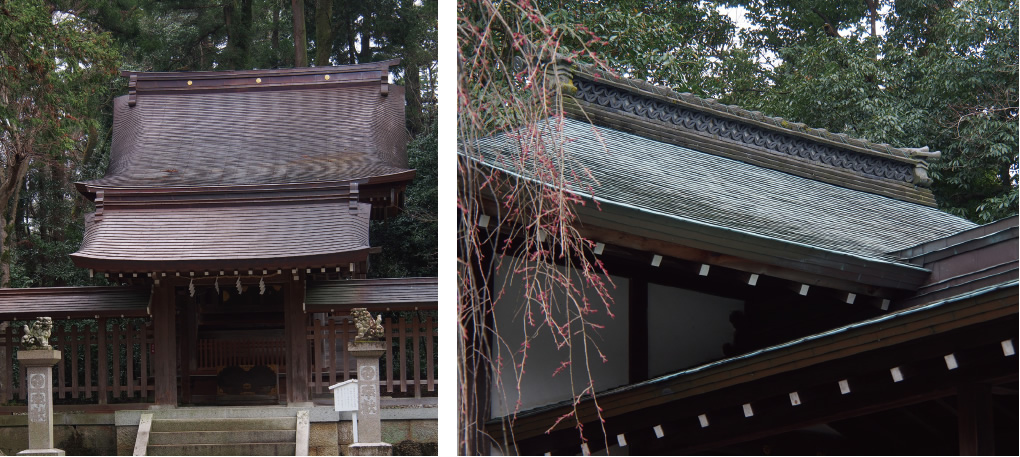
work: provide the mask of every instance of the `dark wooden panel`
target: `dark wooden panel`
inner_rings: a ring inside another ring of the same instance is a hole
[[[385,305],[392,308],[412,306],[434,307],[438,301],[438,289],[437,278],[387,278],[379,279],[310,282],[306,289],[306,305],[308,312],[322,312],[342,310],[348,310],[353,307],[363,307],[377,305]]]
[[[150,291],[148,287],[48,287],[46,288],[0,289],[0,319],[5,320],[33,319],[39,316],[49,316],[55,319],[74,318],[93,318],[97,316],[138,317],[147,316],[147,308],[150,298]]]

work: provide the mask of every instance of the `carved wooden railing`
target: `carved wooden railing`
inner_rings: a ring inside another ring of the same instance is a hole
[[[437,327],[435,315],[427,315],[421,318],[414,312],[396,318],[382,319],[388,350],[380,360],[380,392],[384,394],[419,397],[425,395],[436,395],[436,363]],[[324,319],[313,319],[312,325],[308,326],[307,337],[311,352],[309,387],[313,395],[329,394],[328,386],[357,377],[355,371],[356,363],[346,350],[348,343],[354,339],[356,332],[353,322],[346,318],[335,318],[328,316]]]
[[[285,372],[286,342],[281,338],[239,338],[237,339],[199,339],[196,350],[197,368],[200,370],[221,368],[225,366],[256,365],[272,365],[277,367],[277,372]]]
[[[55,320],[49,344],[61,352],[61,360],[54,368],[53,398],[56,404],[106,404],[112,402],[149,402],[154,390],[152,375],[152,329],[146,319],[124,319],[101,318],[93,320]],[[0,400],[5,404],[20,403],[26,400],[25,370],[21,370],[16,357],[22,334],[21,323],[13,323],[0,336]]]

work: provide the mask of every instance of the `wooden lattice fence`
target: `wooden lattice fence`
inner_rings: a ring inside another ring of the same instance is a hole
[[[398,317],[392,317],[382,320],[388,349],[380,361],[380,392],[385,395],[418,397],[436,395],[437,326],[434,312],[419,317],[419,313],[399,313]],[[346,349],[349,342],[354,340],[357,331],[349,318],[334,318],[328,316],[324,319],[314,319],[307,332],[311,355],[309,386],[313,395],[329,394],[328,386],[356,377],[356,362]]]
[[[149,402],[154,391],[152,371],[153,334],[147,319],[131,318],[126,319],[100,318],[95,319],[55,320],[50,343],[56,349],[61,351],[62,360],[54,367],[53,399],[56,404],[104,404],[120,402]],[[21,370],[16,357],[23,331],[23,322],[12,322],[0,335],[0,397],[5,405],[18,404],[25,402],[25,371]]]

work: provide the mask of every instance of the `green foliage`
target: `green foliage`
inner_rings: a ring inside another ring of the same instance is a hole
[[[382,246],[382,252],[371,259],[370,273],[372,277],[409,277],[436,276],[438,272],[438,165],[438,134],[437,123],[433,122],[424,133],[408,145],[409,167],[416,169],[415,181],[407,188],[405,207],[401,213],[384,221],[372,221],[370,237],[374,245]]]
[[[537,2],[553,23],[576,24],[572,32],[553,32],[567,48],[592,51],[581,57],[593,61],[602,60],[622,74],[795,121],[899,147],[928,146],[944,155],[930,161],[934,193],[942,209],[982,223],[1017,214],[1018,112],[1017,0],[977,0],[956,3],[946,0],[900,0],[884,6],[872,1],[806,0],[724,0],[696,3],[629,0],[591,0],[580,2]],[[731,21],[717,12],[723,7],[743,7],[750,26],[738,32]]]
[[[985,223],[1017,214],[1017,172],[1019,135],[1018,126],[1018,83],[1020,76],[1017,64],[1020,60],[1017,23],[1018,7],[1016,0],[974,0],[937,14],[932,40],[917,58],[920,71],[918,98],[915,102],[928,107],[935,122],[933,135],[943,153],[943,158],[932,163],[931,174],[936,181],[933,190],[945,209],[981,223]]]
[[[857,28],[869,13],[867,4],[863,1],[825,0],[729,0],[722,3],[734,6],[742,6],[746,8],[746,17],[751,23],[759,27],[753,30],[745,30],[741,35],[746,46],[757,50],[763,55],[768,52],[779,53],[790,46],[809,45],[816,43],[831,35],[826,29],[826,23],[837,33],[842,29]],[[865,29],[861,28],[851,33],[858,34]]]
[[[568,2],[559,9],[550,10],[547,15],[549,21],[579,24],[576,39],[584,39],[589,50],[607,63],[609,67],[629,76],[660,84],[669,84],[681,90],[705,94],[712,93],[722,82],[715,77],[717,67],[731,48],[731,39],[736,27],[708,3],[663,2],[636,0],[621,0],[613,2]],[[572,39],[566,39],[566,47],[573,49],[581,49],[580,43],[571,43]]]
[[[95,23],[71,13],[54,9],[53,5],[37,0],[13,0],[0,5],[0,98],[0,218],[4,229],[0,236],[0,287],[15,279],[17,284],[28,284],[33,273],[18,252],[45,220],[53,236],[45,236],[38,241],[68,241],[61,229],[67,222],[64,205],[75,195],[55,189],[67,184],[80,163],[88,160],[95,148],[104,138],[104,119],[100,114],[109,103],[111,82],[116,78],[119,56],[111,49],[112,41],[110,35],[99,30]],[[24,204],[33,191],[25,182],[37,182],[59,209],[40,219],[32,219]]]
[[[941,1],[899,1],[883,18],[887,33],[873,37],[865,25],[868,11],[860,3],[848,8],[822,12],[848,25],[840,38],[829,35],[808,17],[793,12],[806,10],[796,2],[750,2],[748,16],[759,28],[759,41],[747,40],[745,44],[761,53],[774,52],[779,58],[774,69],[764,64],[759,70],[760,92],[733,91],[723,96],[724,101],[792,120],[898,147],[928,146],[943,153],[941,158],[931,160],[932,189],[942,209],[983,224],[1017,214],[1018,102],[1017,4],[1015,0],[976,0],[955,5]],[[811,2],[814,7],[822,9],[826,2]],[[783,13],[783,5],[794,7]]]

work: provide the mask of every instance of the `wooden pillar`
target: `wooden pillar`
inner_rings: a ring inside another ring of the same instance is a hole
[[[628,343],[629,373],[629,383],[633,384],[648,379],[648,354],[649,350],[648,331],[648,282],[644,279],[631,277],[629,281],[628,309],[629,315]]]
[[[180,333],[181,341],[181,379],[182,399],[183,403],[188,404],[192,403],[191,379],[191,373],[197,369],[196,353],[197,345],[197,323],[196,314],[197,308],[193,300],[188,299],[184,305],[182,311],[183,328]]]
[[[153,337],[155,349],[154,360],[155,402],[157,406],[170,406],[175,407],[177,403],[177,379],[176,322],[176,300],[173,283],[165,279],[159,286],[154,288],[151,304],[153,327]]]
[[[107,334],[106,328],[107,324],[107,317],[101,317],[97,319],[97,327],[98,364],[97,368],[98,372],[97,377],[98,382],[97,389],[98,403],[101,405],[107,404],[109,392],[108,389],[108,382],[110,375],[107,359],[108,357]],[[155,295],[152,300],[155,301]]]
[[[304,310],[304,281],[301,279],[290,282],[284,306],[286,343],[287,393],[287,404],[304,403],[309,402],[309,365],[307,332],[308,318]]]
[[[993,402],[990,385],[984,384],[968,384],[958,387],[957,392],[957,409],[960,451],[960,455],[995,455],[994,443]]]

